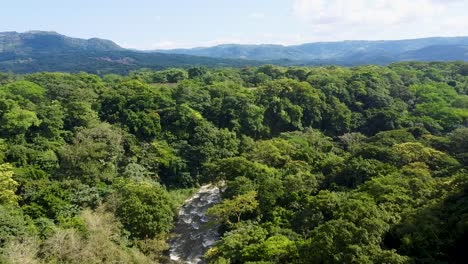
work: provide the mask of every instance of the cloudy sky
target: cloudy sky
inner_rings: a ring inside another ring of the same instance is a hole
[[[231,43],[256,44],[266,43],[287,45],[321,41],[333,41],[357,39],[373,40],[382,39],[402,39],[435,36],[468,36],[468,0],[235,0],[72,0],[17,0],[3,2],[1,6],[0,31],[52,30],[69,36],[86,38],[97,37],[110,39],[127,48],[153,49],[181,48]]]

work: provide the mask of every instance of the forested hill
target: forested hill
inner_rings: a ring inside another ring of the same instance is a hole
[[[0,33],[0,71],[9,71],[17,73],[29,73],[43,71],[54,71],[77,72],[82,71],[99,74],[112,73],[125,73],[142,68],[161,69],[172,67],[186,67],[200,65],[211,67],[221,67],[225,66],[234,67],[260,64],[244,60],[215,58],[175,54],[165,54],[157,52],[144,52],[126,49],[119,46],[112,41],[94,38],[88,40],[68,37],[54,32],[32,31],[27,33],[7,32]]]
[[[38,73],[22,75],[0,73],[0,263],[167,263],[167,243],[178,207],[198,186],[211,182],[224,181],[223,201],[207,211],[219,224],[220,239],[204,254],[207,263],[298,263],[466,263],[468,253],[468,63],[420,63],[396,63],[385,67],[376,66],[342,67],[283,67],[268,65],[257,67],[208,69],[203,67],[157,71],[136,71],[124,76],[113,74],[100,76],[83,73]]]
[[[310,43],[292,46],[272,45],[245,45],[233,44],[202,48],[165,50],[160,50],[160,52],[180,54],[196,55],[220,58],[239,58],[264,61],[274,61],[285,60],[281,63],[299,64],[299,63],[312,65],[323,64],[353,65],[370,64],[386,64],[401,61],[442,61],[461,60],[468,61],[468,37],[439,37],[437,38],[429,38],[405,40],[375,41],[356,41],[324,42]]]
[[[74,50],[105,51],[113,51],[124,50],[115,43],[109,40],[94,38],[86,40],[86,39],[73,38],[62,35],[55,32],[41,31],[30,31],[25,33],[11,32],[0,32],[0,52],[14,52],[18,54],[26,54],[40,52],[65,52]]]
[[[204,48],[149,51],[140,51],[125,49],[119,46],[112,41],[94,38],[88,40],[68,37],[54,32],[33,31],[25,33],[7,32],[0,33],[0,71],[9,71],[17,73],[30,73],[43,71],[86,72],[102,75],[108,73],[126,74],[131,71],[143,68],[158,70],[173,67],[189,68],[190,66],[229,67],[258,66],[265,63],[281,65],[362,65],[371,64],[386,65],[393,62],[404,61],[468,61],[468,37],[440,38],[431,38],[408,40],[386,41],[354,41],[311,43],[294,46],[266,45],[226,45]]]

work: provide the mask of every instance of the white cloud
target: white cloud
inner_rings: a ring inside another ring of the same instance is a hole
[[[405,20],[431,16],[444,11],[445,5],[429,0],[355,0],[351,1],[343,0],[294,0],[293,9],[295,15],[306,21],[312,22],[316,24],[344,23],[361,24],[371,23],[384,24],[394,24]]]
[[[362,38],[370,39],[374,38],[400,38],[436,35],[446,35],[467,34],[468,20],[465,13],[468,8],[468,1],[458,0],[346,0],[293,0],[292,9],[294,16],[304,23],[308,24],[311,31],[315,36],[327,37],[332,40],[347,38],[351,39]],[[453,25],[452,29],[449,25]]]

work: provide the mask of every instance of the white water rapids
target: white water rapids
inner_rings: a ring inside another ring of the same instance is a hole
[[[184,202],[184,205],[180,208],[178,218],[173,231],[175,235],[169,242],[170,248],[170,258],[173,263],[182,263],[193,264],[204,263],[202,259],[203,255],[209,247],[213,245],[219,238],[217,230],[219,225],[209,223],[209,219],[206,215],[206,211],[215,204],[219,203],[221,199],[219,186],[209,184],[201,187],[198,192]]]

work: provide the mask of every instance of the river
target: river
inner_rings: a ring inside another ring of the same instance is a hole
[[[180,208],[177,221],[173,230],[174,236],[169,242],[170,247],[169,252],[172,263],[180,263],[195,264],[204,263],[202,258],[207,249],[215,243],[220,238],[217,230],[219,226],[209,221],[210,219],[206,215],[206,211],[215,204],[219,203],[221,199],[219,187],[212,184],[201,186],[198,192],[184,202],[184,205]]]

